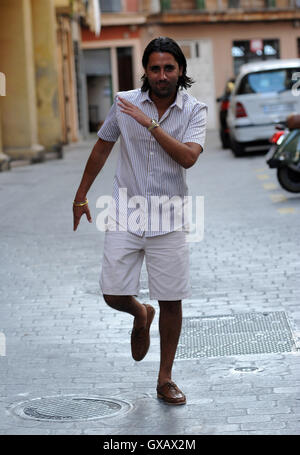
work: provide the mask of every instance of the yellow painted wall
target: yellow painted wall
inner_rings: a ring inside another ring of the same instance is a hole
[[[31,150],[33,145],[37,143],[37,119],[34,65],[32,40],[31,11],[30,0],[1,0],[0,5],[0,54],[1,70],[6,76],[6,96],[2,98],[1,102],[2,108],[2,138],[4,151],[9,154],[10,149],[25,148]]]
[[[62,137],[58,95],[58,76],[56,30],[56,20],[55,15],[54,0],[31,0],[32,10],[33,38],[37,102],[38,126],[38,138],[40,143],[46,147],[50,147],[60,142]]]
[[[69,0],[54,0],[55,6],[56,7],[65,7],[69,6],[70,2]]]

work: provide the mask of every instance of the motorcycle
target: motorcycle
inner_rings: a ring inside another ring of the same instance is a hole
[[[277,177],[280,184],[287,191],[294,193],[300,193],[300,115],[291,114],[287,119],[286,124],[276,125],[277,132],[275,132],[270,140],[271,144],[272,144],[266,158],[266,161],[270,168],[277,168]]]

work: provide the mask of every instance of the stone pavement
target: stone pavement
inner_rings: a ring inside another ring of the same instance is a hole
[[[40,164],[15,168],[0,175],[0,247],[1,257],[0,280],[0,331],[6,342],[6,355],[0,357],[0,434],[193,435],[249,434],[253,435],[300,434],[300,352],[216,357],[174,361],[173,378],[187,395],[188,405],[176,407],[167,406],[157,400],[155,391],[159,361],[158,310],[152,326],[150,351],[142,362],[134,362],[130,354],[130,336],[132,317],[127,314],[114,311],[105,304],[99,292],[98,282],[104,235],[96,229],[95,218],[99,211],[94,204],[100,194],[110,194],[117,150],[113,151],[105,167],[89,193],[93,225],[83,219],[76,234],[72,230],[72,201],[92,143],[68,146],[64,160],[55,160]],[[300,223],[300,195],[289,194],[278,186],[275,171],[268,169],[263,154],[235,159],[229,150],[221,150],[216,132],[209,132],[205,152],[188,172],[190,194],[205,196],[205,234],[202,242],[191,244],[191,272],[193,297],[183,303],[183,316],[211,316],[268,311],[286,311],[297,343],[300,335],[300,267],[299,227]],[[10,410],[13,405],[33,398],[72,394],[122,399],[132,404],[130,412],[97,420],[70,422],[38,421],[19,417]],[[149,302],[146,275],[143,267],[141,301]],[[238,373],[234,368],[257,366],[256,372]]]

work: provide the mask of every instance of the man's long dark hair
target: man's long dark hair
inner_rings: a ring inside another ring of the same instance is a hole
[[[166,52],[172,54],[178,64],[182,69],[182,76],[179,77],[178,82],[178,88],[186,88],[190,87],[195,81],[191,78],[186,75],[187,68],[187,64],[186,59],[181,49],[177,43],[172,39],[168,37],[159,37],[152,40],[147,46],[144,51],[142,62],[144,69],[148,68],[147,67],[150,55],[154,52]],[[141,89],[144,92],[150,89],[150,86],[147,78],[145,74],[144,74],[141,79],[143,82]]]

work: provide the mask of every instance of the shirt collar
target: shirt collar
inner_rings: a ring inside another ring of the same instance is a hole
[[[176,105],[178,108],[182,110],[183,108],[183,97],[182,90],[178,89],[177,94],[175,101],[171,104],[170,108]],[[142,98],[141,102],[149,101],[151,103],[153,102],[150,97],[149,94],[149,90],[145,91],[147,92],[141,92],[142,96]]]

